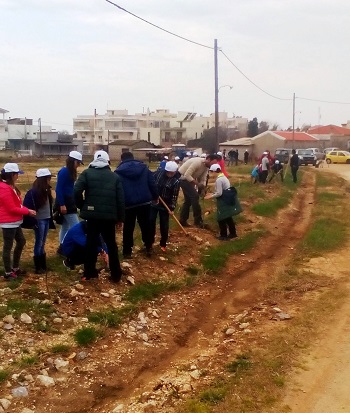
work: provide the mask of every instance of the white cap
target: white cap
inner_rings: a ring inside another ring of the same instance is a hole
[[[164,159],[167,160],[169,159],[168,156],[164,156]]]
[[[191,156],[191,152],[186,152],[186,156]]]
[[[269,153],[265,151],[264,153],[263,151],[263,155],[267,155]]]
[[[3,169],[5,173],[13,173],[24,174],[24,172],[20,170],[17,163],[6,163]]]
[[[174,160],[175,158],[175,161],[180,160],[180,157],[179,156],[175,156]]]
[[[198,154],[195,150],[193,153],[193,157],[198,157]]]
[[[275,160],[275,164],[279,164],[281,162],[279,160]]]
[[[94,157],[94,161],[101,161],[107,163],[111,160],[110,159],[108,153],[103,150],[99,150],[95,152]]]
[[[220,172],[221,171],[221,167],[220,165],[216,163],[217,164],[213,164],[211,165],[209,170],[215,172],[217,172],[219,168]]]
[[[72,151],[69,153],[69,157],[70,157],[78,161],[82,164],[83,164],[82,159],[82,154],[80,152],[76,151]]]
[[[41,168],[36,171],[36,177],[38,178],[43,177],[52,176],[52,175],[49,169],[47,168]]]
[[[205,153],[203,153],[199,156],[202,158],[206,158],[207,156],[207,154]]]
[[[222,152],[220,151],[216,153],[218,154],[216,155],[222,156]]]
[[[178,165],[177,163],[173,161],[170,161],[166,163],[165,167],[165,171],[172,172],[176,172],[178,169]]]

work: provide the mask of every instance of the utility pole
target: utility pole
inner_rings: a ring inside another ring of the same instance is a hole
[[[107,153],[109,153],[109,141],[110,131],[108,128],[107,133]]]
[[[214,73],[215,79],[215,129],[216,147],[216,151],[219,151],[219,111],[218,96],[219,92],[218,85],[218,54],[217,39],[214,39],[214,69],[215,75]]]
[[[293,116],[292,133],[292,149],[295,149],[295,93],[293,93]]]
[[[41,122],[41,118],[38,119],[39,127],[39,141],[40,147],[39,156],[42,157],[43,157],[42,144],[42,131]]]

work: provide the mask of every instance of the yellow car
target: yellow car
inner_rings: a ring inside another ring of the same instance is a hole
[[[350,164],[350,152],[346,151],[331,151],[326,154],[326,160],[327,164],[336,163],[346,163]]]

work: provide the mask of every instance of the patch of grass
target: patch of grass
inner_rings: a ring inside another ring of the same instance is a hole
[[[88,320],[93,323],[100,324],[107,327],[117,327],[124,322],[125,318],[131,315],[136,311],[136,307],[132,305],[128,305],[119,309],[107,310],[105,311],[93,312],[88,315]]]
[[[250,368],[252,364],[249,356],[245,354],[240,354],[242,355],[237,355],[235,360],[234,361],[227,364],[226,367],[227,371],[231,372],[232,373],[237,373],[243,370],[246,370]]]
[[[30,356],[26,357],[23,357],[18,361],[14,364],[16,364],[21,367],[26,367],[34,365],[38,363],[39,362],[39,358],[36,356]]]
[[[2,383],[6,381],[10,375],[11,374],[10,371],[6,370],[0,370],[0,383]]]
[[[211,388],[204,391],[199,395],[199,400],[202,402],[209,404],[216,404],[224,400],[226,396],[227,392],[227,388],[225,387],[220,387],[218,388]]]
[[[321,203],[331,203],[338,200],[343,198],[343,195],[333,192],[320,192],[318,193],[317,194],[317,201]]]
[[[275,216],[279,209],[281,209],[287,206],[290,200],[292,193],[288,191],[284,191],[281,195],[271,199],[267,201],[258,203],[252,206],[251,210],[256,214],[262,216],[271,217]]]
[[[86,346],[95,342],[98,338],[102,336],[102,332],[93,327],[84,327],[79,329],[74,333],[74,338],[77,344],[79,345]]]
[[[167,292],[178,291],[181,287],[180,283],[166,282],[143,282],[129,289],[125,295],[124,299],[134,304],[144,301],[149,301],[154,299]]]
[[[312,226],[310,230],[306,235],[304,239],[301,244],[301,247],[305,249],[307,254],[318,254],[326,251],[330,251],[336,248],[343,246],[347,239],[348,238],[347,229],[343,221],[336,220],[331,218],[322,218],[315,221]]]
[[[196,266],[192,265],[189,265],[189,266],[185,268],[185,270],[188,274],[193,275],[198,275],[199,271],[200,273],[200,268]]]
[[[11,299],[8,300],[6,308],[7,312],[18,316],[23,313],[27,313],[32,312],[37,315],[43,316],[47,316],[51,314],[54,310],[51,304],[43,303],[37,304],[31,300]]]
[[[58,354],[67,355],[70,353],[71,349],[72,348],[68,345],[64,344],[57,344],[51,347],[51,352],[55,354]]]
[[[192,413],[210,413],[211,411],[211,409],[207,405],[202,402],[192,399],[191,399],[186,402],[184,407],[181,409],[180,410],[181,412]]]
[[[203,253],[201,258],[201,262],[205,270],[215,272],[219,270],[225,266],[227,259],[230,255],[235,254],[242,253],[248,251],[254,247],[259,239],[264,235],[264,231],[261,230],[257,231],[253,231],[240,238],[233,241],[229,241],[221,243],[214,247],[209,248]]]

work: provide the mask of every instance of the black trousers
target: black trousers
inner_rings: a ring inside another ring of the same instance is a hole
[[[134,232],[136,223],[136,219],[141,231],[142,240],[146,249],[150,249],[152,245],[150,226],[149,220],[150,216],[150,204],[129,208],[125,210],[125,220],[123,228],[123,255],[129,255],[132,253],[132,249],[134,245]]]
[[[155,241],[156,226],[157,216],[159,212],[159,219],[161,239],[160,240],[160,246],[165,247],[168,239],[169,227],[169,214],[165,208],[155,207],[151,207],[150,218],[150,226],[152,245]]]
[[[87,219],[87,236],[86,253],[84,261],[84,277],[91,278],[97,277],[97,271],[96,266],[98,251],[99,234],[101,235],[104,241],[107,246],[109,258],[109,266],[112,279],[118,281],[120,280],[122,273],[119,260],[116,239],[116,222],[111,220]]]
[[[24,247],[26,243],[21,226],[14,228],[2,228],[3,238],[3,250],[2,255],[5,271],[7,273],[11,272],[13,268],[18,268],[22,252]],[[11,251],[15,240],[16,244],[13,253],[13,261],[11,266]]]
[[[195,188],[193,184],[186,180],[180,180],[180,186],[183,192],[184,196],[184,202],[181,208],[180,215],[180,220],[182,224],[186,223],[189,217],[190,211],[190,207],[192,206],[194,222],[195,225],[200,225],[203,223],[201,207],[199,201],[199,195]]]
[[[234,236],[238,235],[236,233],[236,231],[235,224],[232,217],[228,217],[228,218],[218,221],[218,223],[220,231],[220,236],[223,237],[227,237],[227,228],[229,231],[229,235]]]
[[[297,181],[297,175],[298,167],[292,166],[291,167],[291,171],[293,179],[293,182],[296,183]]]
[[[75,245],[74,248],[71,253],[67,256],[68,262],[71,265],[79,265],[84,264],[85,259],[87,254],[86,251],[86,247],[81,246],[79,245]]]

